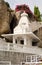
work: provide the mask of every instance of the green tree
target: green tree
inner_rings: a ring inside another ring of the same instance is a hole
[[[37,21],[41,21],[40,12],[38,7],[34,6],[34,14],[37,20]]]

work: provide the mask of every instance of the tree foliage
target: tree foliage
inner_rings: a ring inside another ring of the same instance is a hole
[[[34,6],[34,14],[37,20],[37,21],[41,21],[40,12],[38,7]]]

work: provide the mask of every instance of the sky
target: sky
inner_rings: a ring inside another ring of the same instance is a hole
[[[9,3],[11,8],[14,9],[15,9],[16,5],[25,4],[29,6],[32,12],[34,12],[34,7],[35,5],[39,7],[40,12],[42,15],[42,0],[4,0],[7,1]]]

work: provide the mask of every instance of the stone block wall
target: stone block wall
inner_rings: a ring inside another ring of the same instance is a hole
[[[29,54],[24,53],[12,52],[4,51],[0,51],[0,61],[12,61],[10,62],[14,65],[17,64],[21,64],[21,62],[26,61],[26,56],[31,55]]]

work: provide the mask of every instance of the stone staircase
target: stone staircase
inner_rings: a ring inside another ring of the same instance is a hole
[[[31,22],[30,26],[33,32],[37,30],[41,27],[42,27],[42,22],[38,22],[34,21],[35,22]]]

